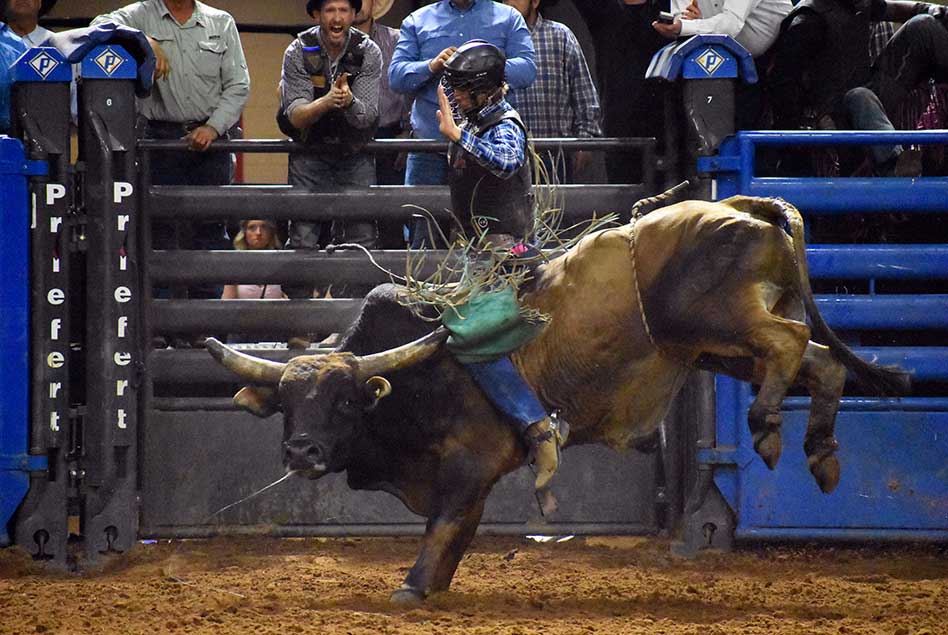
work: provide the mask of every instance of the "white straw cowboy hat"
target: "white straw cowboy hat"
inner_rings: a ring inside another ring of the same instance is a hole
[[[372,15],[373,19],[377,20],[383,17],[392,7],[394,0],[374,0]]]

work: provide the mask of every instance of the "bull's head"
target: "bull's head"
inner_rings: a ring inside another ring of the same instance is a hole
[[[207,347],[212,356],[224,366],[254,384],[240,390],[233,399],[237,406],[261,417],[267,417],[281,409],[284,414],[283,459],[285,467],[309,478],[317,478],[325,473],[345,470],[355,434],[366,412],[370,411],[391,392],[391,385],[384,375],[417,364],[434,354],[449,334],[441,327],[424,337],[391,350],[364,356],[343,352],[299,356],[285,363],[256,358],[233,349],[212,338],[207,339]]]

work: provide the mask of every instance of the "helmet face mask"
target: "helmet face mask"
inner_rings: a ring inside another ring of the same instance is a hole
[[[473,40],[462,45],[445,63],[441,83],[455,113],[470,118],[488,103],[495,101],[497,96],[501,95],[504,83],[505,57],[499,48],[482,40]],[[471,104],[460,104],[455,91],[461,91],[469,95]],[[486,99],[481,99],[482,94]]]

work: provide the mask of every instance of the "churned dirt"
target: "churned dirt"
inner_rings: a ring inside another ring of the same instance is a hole
[[[421,606],[395,607],[386,601],[415,558],[417,539],[312,539],[282,540],[254,537],[142,545],[93,574],[54,574],[38,571],[30,559],[14,549],[0,550],[0,632],[84,634],[249,633],[289,635],[294,633],[409,634],[434,633],[551,635],[592,633],[705,634],[833,634],[940,635],[948,633],[948,554],[942,546],[829,547],[825,546],[766,546],[746,548],[731,554],[705,553],[690,561],[673,556],[665,540],[632,538],[577,538],[561,544],[540,544],[517,538],[478,539],[463,560],[450,592],[434,596]]]

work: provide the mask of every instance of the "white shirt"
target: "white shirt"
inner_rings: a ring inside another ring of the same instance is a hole
[[[21,38],[26,45],[31,48],[40,46],[53,32],[41,26],[37,26],[33,31]]]
[[[756,58],[767,51],[777,38],[782,20],[792,10],[791,0],[698,0],[697,4],[703,18],[698,20],[681,20],[682,27],[680,37],[687,37],[698,34],[724,34],[732,37],[745,48]],[[679,14],[690,4],[690,0],[671,0],[672,13]]]

